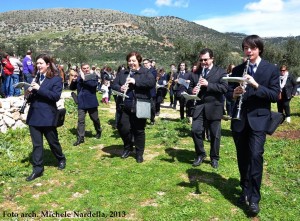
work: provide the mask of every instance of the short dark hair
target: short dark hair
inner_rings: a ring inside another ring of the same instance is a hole
[[[209,57],[212,58],[214,57],[213,52],[212,50],[208,48],[205,48],[200,51],[200,55],[205,55],[203,54],[209,53]]]
[[[259,55],[261,55],[263,53],[264,49],[264,44],[262,38],[261,38],[257,35],[250,35],[246,37],[245,37],[242,43],[242,48],[244,51],[245,46],[250,46],[248,47],[253,48],[257,47],[259,50]]]
[[[140,64],[142,61],[143,60],[141,55],[139,55],[141,54],[135,51],[130,52],[128,55],[127,53],[126,60],[128,63],[128,60],[131,58],[129,57],[136,56],[137,59]]]

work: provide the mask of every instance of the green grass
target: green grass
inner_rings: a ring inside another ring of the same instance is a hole
[[[103,131],[101,140],[92,138],[95,133],[91,120],[87,117],[86,135],[85,143],[77,147],[71,146],[76,139],[77,110],[70,99],[65,105],[68,111],[65,125],[58,129],[61,143],[67,158],[67,168],[62,171],[57,170],[56,162],[46,142],[44,159],[45,167],[44,175],[32,182],[26,182],[25,178],[31,173],[31,143],[28,128],[12,131],[6,134],[0,134],[1,143],[0,148],[1,177],[0,186],[0,220],[71,220],[67,218],[41,218],[42,214],[48,211],[71,214],[75,211],[82,213],[93,212],[108,216],[104,218],[96,217],[91,218],[86,217],[81,220],[250,220],[245,208],[237,206],[236,201],[240,192],[239,181],[235,149],[230,132],[230,121],[222,121],[222,134],[219,169],[215,170],[210,166],[208,158],[200,167],[194,168],[191,165],[195,155],[192,138],[190,136],[190,124],[182,122],[178,119],[158,117],[154,126],[146,125],[146,140],[145,161],[141,164],[136,164],[134,156],[124,160],[119,157],[122,152],[122,142],[116,130],[112,127],[114,120],[114,112],[101,103],[99,110]],[[300,180],[299,173],[300,165],[299,161],[300,149],[299,137],[297,140],[279,137],[277,133],[272,136],[268,136],[265,147],[263,184],[261,190],[262,194],[261,211],[258,217],[262,220],[297,220],[300,215],[299,198],[300,194],[299,187]],[[291,102],[292,118],[291,124],[283,123],[276,132],[300,131],[300,97],[296,97]],[[168,108],[162,108],[161,115],[174,114],[179,118],[179,112]],[[20,218],[23,213],[36,213],[36,218]],[[18,214],[18,218],[7,217],[13,212]],[[205,148],[209,153],[209,143],[205,141]]]

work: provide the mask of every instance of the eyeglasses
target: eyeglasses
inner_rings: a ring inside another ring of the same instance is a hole
[[[282,71],[287,71],[285,70],[279,70]]]
[[[205,62],[209,60],[211,58],[207,58],[203,59],[199,59],[200,62],[204,62],[203,61]]]

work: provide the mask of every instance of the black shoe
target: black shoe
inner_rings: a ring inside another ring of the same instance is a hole
[[[58,169],[61,170],[65,169],[66,165],[66,160],[64,160],[66,159],[59,161],[58,165]]]
[[[253,214],[258,214],[260,210],[259,207],[258,203],[250,203],[249,208],[249,212]]]
[[[159,116],[160,114],[160,112],[158,112],[154,115]]]
[[[97,132],[97,134],[95,136],[96,139],[100,139],[101,137],[101,132]]]
[[[206,156],[197,156],[192,165],[195,167],[200,165],[202,163]]]
[[[43,172],[39,173],[32,172],[32,174],[26,178],[26,181],[31,181],[43,175]]]
[[[154,125],[155,123],[155,121],[151,121],[150,124],[150,125]]]
[[[246,195],[242,193],[239,198],[237,202],[239,205],[249,205],[249,203],[247,195]]]
[[[214,159],[211,161],[211,166],[216,169],[218,168],[218,161]]]
[[[131,152],[130,150],[126,149],[125,151],[124,149],[122,156],[121,154],[121,158],[125,158],[124,159],[128,157],[129,157],[129,156]]]
[[[77,146],[82,143],[84,143],[84,138],[82,138],[78,137],[77,140],[73,145],[73,146]]]
[[[142,163],[144,160],[143,161],[143,156],[138,155],[136,158],[136,162],[138,163]]]

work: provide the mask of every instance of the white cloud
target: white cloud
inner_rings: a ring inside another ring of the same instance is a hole
[[[200,20],[194,21],[197,23],[206,27],[211,28],[220,32],[235,32],[247,34],[256,34],[262,37],[271,37],[280,36],[284,37],[291,36],[296,36],[300,35],[300,18],[299,14],[300,10],[300,0],[288,0],[284,2],[281,0],[260,0],[260,2],[247,4],[245,7],[247,9],[245,12],[233,15],[227,16],[223,16]],[[262,9],[272,8],[274,4],[275,10],[264,10]]]
[[[154,10],[156,9],[149,8],[147,8],[143,10],[139,13],[142,15],[145,16],[157,16],[158,15],[158,11]]]
[[[162,6],[173,7],[183,8],[187,8],[189,5],[189,0],[156,0],[155,5],[160,6],[158,7]]]
[[[259,2],[252,2],[247,4],[244,8],[253,11],[263,11],[270,12],[281,11],[283,8],[283,1],[281,0],[262,0]]]

